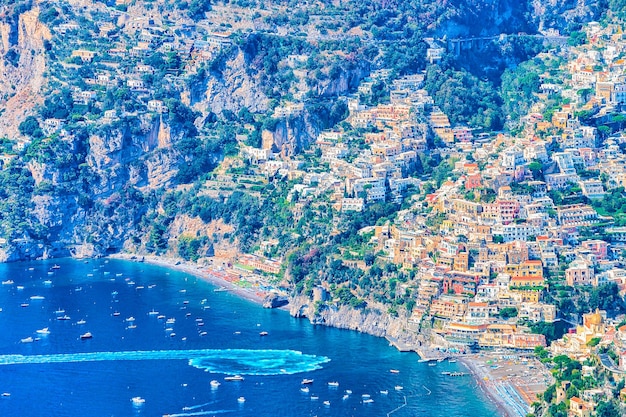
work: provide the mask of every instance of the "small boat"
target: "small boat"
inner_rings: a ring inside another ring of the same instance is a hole
[[[82,340],[84,340],[93,338],[93,335],[89,332],[87,332],[83,334],[80,336],[81,341]]]
[[[27,303],[22,303],[20,306],[24,308],[27,307],[29,307],[29,304]]]
[[[140,290],[146,288],[143,286],[139,286],[135,287],[136,290]]]
[[[306,387],[303,387],[299,390],[304,393],[309,393],[309,391],[310,391],[308,386],[304,386]]]
[[[399,391],[404,389],[403,388],[403,387],[398,385],[394,387],[394,389]]]
[[[432,366],[436,366],[437,364],[437,362],[429,362],[429,364],[427,365]]]
[[[56,270],[60,269],[60,266],[57,264],[53,265],[51,268],[52,270]]]
[[[364,399],[363,402],[365,404],[369,404],[374,402],[374,400],[370,398],[366,398],[368,399]]]
[[[195,321],[199,323],[199,322],[203,322],[203,319],[201,318],[196,318]]]
[[[24,338],[19,341],[22,343],[31,343],[35,340],[31,337],[26,337],[28,338]]]
[[[48,286],[51,285],[52,285],[52,281],[50,280],[45,280],[44,279],[43,284]]]
[[[115,275],[116,277],[120,277],[124,274],[120,273],[116,273]]]
[[[183,293],[183,294],[187,292],[187,290],[186,289],[183,289],[179,290],[179,293]]]
[[[342,398],[343,400],[347,400],[349,397],[349,395],[348,394],[344,394]]]
[[[127,326],[126,329],[135,329],[138,327],[134,324],[131,324]]]
[[[14,281],[12,280],[5,280],[7,281],[2,281],[2,285],[13,285],[14,283]]]
[[[133,280],[129,281],[126,283],[130,286],[131,286],[135,285],[135,281],[131,281]]]
[[[131,400],[132,404],[136,406],[140,406],[144,404],[146,400],[140,397],[133,397]]]
[[[46,335],[50,334],[49,328],[47,327],[42,329],[36,330],[36,333],[42,335]]]
[[[188,305],[190,303],[188,302],[190,301],[187,300],[183,301],[184,306],[185,305]]]
[[[114,291],[112,292],[111,293],[112,296],[117,296],[119,294],[118,291]]]
[[[369,394],[362,394],[362,398],[366,399],[371,397],[371,395]]]
[[[1,396],[7,398],[5,397],[10,397],[11,395],[10,393],[6,392],[5,392],[1,394]]]
[[[64,314],[65,312],[65,310],[63,309],[59,309],[55,311],[55,314]]]
[[[345,389],[345,393],[348,394],[352,394],[352,390],[347,389],[346,391]]]
[[[328,386],[331,387],[337,387],[339,386],[339,382],[335,381],[330,381],[329,383],[328,381]]]
[[[197,322],[196,325],[201,327],[205,325],[205,323],[203,322]]]
[[[165,332],[172,332],[174,329],[170,327],[166,328],[165,327]]]
[[[71,319],[70,316],[66,315],[61,316],[57,317],[57,320],[66,321]]]
[[[223,379],[226,381],[242,381],[245,379],[240,375],[234,375],[232,376],[228,376]]]
[[[135,321],[135,318],[131,316],[131,317],[126,318],[125,321],[127,322],[131,322]]]
[[[319,396],[315,395],[311,395],[310,399],[313,401],[314,401],[319,399]]]
[[[227,288],[223,287],[219,287],[219,288],[214,289],[214,292],[222,292],[227,291]]]
[[[331,406],[330,405],[330,401],[327,400],[322,403],[327,407]]]
[[[165,319],[165,315],[158,315],[157,318],[158,319],[160,320]]]
[[[73,290],[76,292],[81,292],[83,288],[80,286],[78,287],[77,287]]]
[[[455,359],[449,359],[448,362],[451,363],[455,363],[458,361]]]
[[[222,384],[216,380],[212,380],[210,383],[211,388],[215,389],[216,388],[217,388]]]
[[[191,313],[186,313],[185,317],[190,317],[191,315]]]
[[[399,370],[395,369],[390,369],[390,373],[397,374],[401,373],[400,372]]]
[[[86,324],[86,321],[83,319],[82,319],[78,321],[77,320],[76,325],[82,325]]]
[[[237,400],[239,404],[240,402],[240,404],[245,402],[246,401],[244,397],[242,397],[244,396],[240,397]]]
[[[166,320],[166,324],[174,324],[176,320],[174,319],[176,318],[169,318]]]
[[[23,291],[25,287],[23,286],[18,286],[15,288],[19,291]]]
[[[388,395],[388,390],[380,390],[380,394],[383,395]]]
[[[116,317],[119,316],[120,316],[121,313],[117,311],[113,312],[112,315]]]
[[[157,315],[160,313],[158,312],[153,309],[153,311],[152,309],[149,313],[148,311],[148,315],[154,316],[152,315]]]
[[[269,333],[267,331],[263,331],[258,334],[261,336],[267,336]]]
[[[311,384],[315,381],[312,379],[306,379],[306,378],[301,381],[301,384]]]
[[[208,333],[205,331],[203,331],[198,334],[201,336],[206,336]]]
[[[171,332],[169,336],[171,337],[175,337],[176,335],[175,331],[174,333],[173,331],[172,334]]]

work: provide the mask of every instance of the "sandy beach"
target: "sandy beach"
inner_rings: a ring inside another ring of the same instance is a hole
[[[260,305],[262,305],[266,294],[258,291],[253,288],[245,288],[227,280],[219,278],[216,274],[211,274],[211,266],[203,266],[188,262],[183,261],[179,259],[154,256],[139,256],[128,254],[115,254],[108,257],[115,259],[120,259],[138,262],[143,262],[164,267],[170,269],[188,273],[209,282],[219,288],[223,288],[228,291],[240,297]]]
[[[482,352],[461,357],[459,359],[474,376],[481,389],[490,400],[498,407],[502,416],[511,417],[524,417],[528,413],[532,411],[530,405],[537,400],[537,395],[543,392],[552,381],[552,376],[546,367],[530,354],[518,354],[510,352]]]

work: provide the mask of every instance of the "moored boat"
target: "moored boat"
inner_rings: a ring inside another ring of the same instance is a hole
[[[306,379],[306,378],[301,381],[301,384],[311,384],[315,381],[312,379]]]
[[[31,343],[35,340],[31,337],[26,337],[28,338],[24,338],[19,341],[22,343]]]
[[[88,332],[85,333],[80,336],[81,341],[82,340],[84,340],[93,338],[93,337],[92,333]]]
[[[228,376],[223,379],[226,381],[242,381],[245,379],[240,375],[231,375],[233,376]]]
[[[328,386],[331,387],[337,387],[339,386],[339,382],[335,381],[330,381],[329,383],[328,381]]]
[[[144,404],[146,400],[141,397],[133,397],[131,400],[132,404],[136,406],[140,406]]]
[[[211,388],[217,388],[222,384],[216,380],[212,380],[210,383]]]
[[[244,403],[246,401],[244,397],[242,397],[244,396],[240,397],[237,399],[238,403]]]
[[[38,334],[45,335],[50,334],[49,328],[47,327],[42,329],[36,330],[37,335]]]

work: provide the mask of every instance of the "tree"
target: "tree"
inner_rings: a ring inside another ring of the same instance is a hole
[[[22,135],[29,136],[36,139],[42,137],[43,133],[41,129],[38,121],[36,117],[32,116],[28,116],[18,127],[19,130]]]

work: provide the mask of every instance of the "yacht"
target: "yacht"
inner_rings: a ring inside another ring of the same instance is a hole
[[[310,399],[313,401],[314,401],[319,399],[319,396],[315,395],[311,395]]]
[[[53,284],[52,283],[52,281],[50,280],[46,280],[42,282],[44,283],[43,284],[48,286],[49,285]]]
[[[303,387],[299,390],[304,393],[309,393],[309,387],[307,386]]]
[[[395,369],[390,369],[390,373],[397,374],[401,373],[400,372],[399,370]]]
[[[80,320],[75,323],[78,325],[82,325],[86,324],[86,321],[83,319]]]
[[[234,375],[232,376],[228,376],[223,379],[226,381],[242,381],[245,379],[240,375]]]
[[[5,280],[7,281],[2,281],[2,285],[13,285],[14,283],[14,281],[12,280]]]
[[[25,287],[23,286],[18,285],[16,288],[18,291],[23,291]]]
[[[129,322],[134,322],[135,320],[135,318],[131,316],[131,317],[126,318],[126,321]]]
[[[212,380],[210,383],[211,388],[217,388],[222,384],[216,380]]]
[[[246,401],[244,397],[242,397],[244,396],[240,397],[237,399],[238,403],[244,403]]]
[[[258,334],[261,336],[267,336],[269,333],[267,331],[263,331]]]
[[[312,379],[306,379],[306,378],[301,381],[301,384],[312,384],[314,380]]]
[[[91,333],[89,332],[87,332],[83,334],[80,336],[81,341],[82,340],[91,339],[93,337]]]
[[[380,394],[384,395],[388,395],[388,390],[382,390],[381,389]]]
[[[70,316],[66,315],[61,316],[57,317],[57,320],[66,321],[71,319]]]
[[[120,316],[121,313],[117,311],[113,312],[112,315],[116,317],[119,316]]]
[[[330,381],[332,382],[328,382],[328,386],[331,387],[338,387],[339,385],[339,383],[335,381]]]
[[[166,320],[166,324],[174,324],[176,320],[174,319],[176,318],[169,318]]]
[[[36,330],[36,332],[37,334],[46,335],[50,334],[49,328],[47,327],[42,329]]]
[[[396,390],[401,391],[399,390],[403,390],[403,387],[398,385],[394,387],[395,389]]]
[[[364,399],[363,402],[365,404],[369,404],[374,402],[374,400],[370,398],[366,398],[368,399]]]
[[[144,404],[146,400],[140,397],[133,397],[131,400],[134,406],[140,406]]]
[[[327,400],[322,403],[327,407],[331,406],[330,405],[330,401]]]
[[[35,340],[31,337],[26,337],[28,338],[24,338],[19,341],[22,343],[31,343]]]

